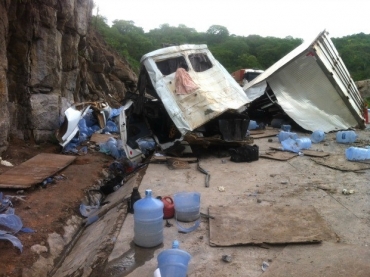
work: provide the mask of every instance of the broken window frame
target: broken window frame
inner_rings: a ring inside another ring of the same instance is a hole
[[[191,64],[194,71],[199,73],[202,72],[203,72],[213,67],[213,65],[211,61],[206,53],[194,53],[188,55],[188,58]]]
[[[182,55],[180,56],[168,58],[158,61],[155,62],[158,69],[164,76],[171,75],[169,74],[175,73],[178,68],[184,68],[187,72],[189,69],[189,67],[187,62],[185,58],[186,57]]]

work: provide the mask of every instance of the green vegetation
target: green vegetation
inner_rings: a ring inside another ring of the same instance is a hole
[[[355,34],[350,36],[346,36],[341,38],[333,38],[332,40],[352,77],[356,81],[370,79],[370,34],[359,33],[361,34]]]
[[[303,42],[300,38],[285,37],[284,39],[272,37],[263,37],[256,35],[252,35],[245,37],[230,34],[226,27],[218,25],[214,25],[210,26],[207,32],[199,32],[182,24],[177,27],[173,27],[168,24],[164,24],[157,28],[145,33],[141,27],[136,27],[133,21],[115,20],[111,27],[106,23],[107,19],[98,15],[93,17],[92,23],[97,31],[102,34],[107,43],[128,60],[133,68],[138,71],[140,64],[140,58],[145,54],[169,44],[177,45],[184,44],[206,44],[218,61],[230,72],[234,71],[241,68],[251,68],[266,69]],[[346,65],[354,81],[370,79],[370,35],[361,33],[341,38],[333,38],[332,40]]]

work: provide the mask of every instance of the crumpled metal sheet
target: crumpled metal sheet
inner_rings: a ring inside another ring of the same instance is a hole
[[[251,82],[242,87],[250,99],[254,100],[263,94],[265,89],[268,84],[276,96],[278,103],[289,116],[298,124],[303,128],[311,131],[320,130],[327,132],[355,127],[363,128],[365,122],[363,116],[364,101],[361,96],[356,86],[327,33],[323,30],[313,42],[302,44],[288,54],[273,65]]]
[[[164,48],[154,51],[143,56],[141,60],[149,74],[152,83],[157,93],[161,99],[169,115],[178,129],[183,135],[193,130],[230,109],[236,110],[248,103],[251,102],[240,86],[217,60],[213,56],[206,45],[183,45]],[[194,82],[199,88],[193,92],[185,95],[176,95],[175,80],[175,73],[165,76],[160,71],[156,65],[156,61],[158,61],[173,57],[177,57],[183,55],[189,67],[189,75]],[[201,72],[195,72],[191,67],[191,63],[187,56],[194,53],[206,53],[213,66],[208,70]]]

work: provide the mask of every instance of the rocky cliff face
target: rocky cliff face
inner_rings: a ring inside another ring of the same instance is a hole
[[[12,136],[26,140],[40,142],[52,139],[54,132],[59,126],[60,122],[64,116],[64,110],[74,103],[93,100],[107,100],[112,107],[118,107],[126,91],[135,89],[137,78],[128,63],[108,48],[95,32],[91,24],[91,16],[93,5],[93,0],[0,0],[0,154],[5,150]]]

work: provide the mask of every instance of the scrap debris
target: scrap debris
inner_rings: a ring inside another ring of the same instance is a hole
[[[223,186],[219,186],[218,188],[219,192],[225,192],[225,187]]]
[[[204,169],[199,165],[199,161],[197,164],[197,169],[201,172],[206,175],[205,183],[205,187],[209,187],[210,174]]]
[[[0,164],[5,166],[10,167],[15,166],[13,164],[5,160],[2,160],[1,156],[0,159]]]
[[[342,190],[342,194],[346,195],[353,194],[356,192],[354,190],[350,190],[344,189]]]
[[[269,263],[265,261],[262,263],[262,271],[265,272],[269,266]]]
[[[230,263],[232,260],[232,256],[230,255],[222,255],[222,260],[225,262]]]

